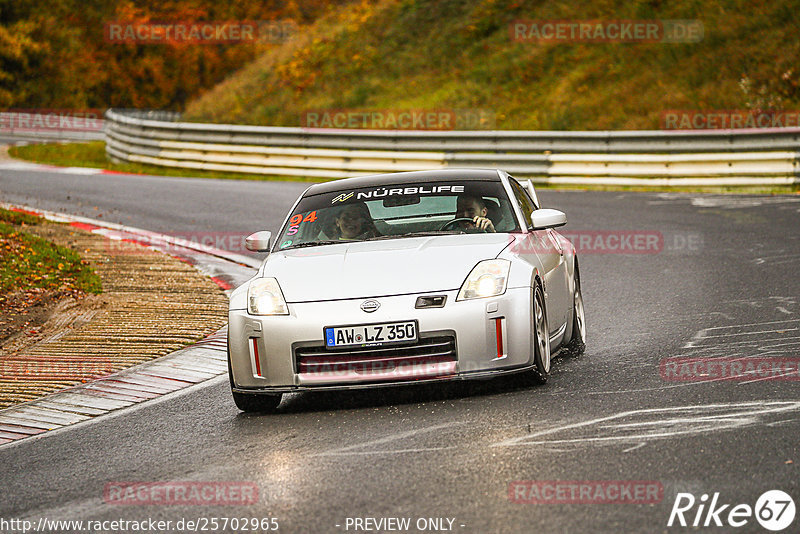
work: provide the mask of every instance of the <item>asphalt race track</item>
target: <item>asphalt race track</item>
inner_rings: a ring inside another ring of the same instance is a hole
[[[0,518],[83,520],[170,520],[230,517],[277,518],[281,532],[356,532],[354,518],[409,518],[432,531],[481,532],[684,532],[692,527],[667,526],[678,493],[691,493],[698,502],[684,516],[694,522],[703,493],[731,506],[718,516],[724,522],[736,504],[753,506],[766,490],[784,490],[800,505],[800,398],[796,371],[800,345],[800,231],[800,196],[758,196],[558,191],[544,190],[539,196],[545,206],[565,210],[570,221],[561,233],[589,237],[580,261],[588,327],[587,350],[583,356],[557,358],[548,384],[528,387],[515,377],[431,387],[390,388],[370,392],[299,394],[285,397],[277,415],[249,416],[238,413],[224,378],[51,434],[0,447]],[[276,230],[291,203],[308,184],[106,175],[91,176],[0,170],[0,200],[92,217],[162,232],[249,232],[262,229]],[[104,488],[122,481],[242,481],[256,483],[260,503],[251,506],[117,505],[104,503]],[[649,503],[514,503],[515,481],[647,481],[663,489]],[[753,374],[733,380],[675,379],[665,359],[691,356],[743,362],[757,358],[792,359],[795,371],[778,380]],[[659,247],[622,253],[597,248],[629,233],[658,236]],[[741,528],[711,528],[718,532],[766,532],[752,516]],[[797,532],[800,519],[796,518],[787,532]]]

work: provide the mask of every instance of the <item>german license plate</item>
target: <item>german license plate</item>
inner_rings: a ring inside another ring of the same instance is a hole
[[[418,337],[416,320],[400,322],[336,327],[326,327],[324,330],[327,348],[336,348],[367,345],[378,345],[415,342]]]

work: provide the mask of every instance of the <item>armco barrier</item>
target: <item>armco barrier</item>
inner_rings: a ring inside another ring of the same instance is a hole
[[[340,178],[385,172],[453,167],[497,167],[542,183],[616,185],[786,185],[800,183],[800,128],[733,130],[560,132],[520,131],[433,131],[317,129],[178,122],[178,115],[170,112],[149,112],[111,109],[106,112],[105,133],[107,154],[112,160],[145,163],[161,166],[273,175],[304,176],[323,179]]]

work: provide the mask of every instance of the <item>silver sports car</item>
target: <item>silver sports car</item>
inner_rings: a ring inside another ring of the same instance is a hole
[[[293,205],[273,245],[271,232],[257,232],[246,239],[248,249],[269,253],[257,275],[234,291],[230,299],[228,349],[230,383],[236,405],[243,411],[274,411],[283,393],[418,383],[425,381],[482,378],[512,372],[526,372],[536,382],[547,381],[552,355],[563,348],[579,353],[584,348],[585,328],[578,262],[572,244],[552,229],[567,223],[564,212],[541,208],[530,180],[523,185],[502,170],[449,169],[376,175],[339,180],[309,187]]]

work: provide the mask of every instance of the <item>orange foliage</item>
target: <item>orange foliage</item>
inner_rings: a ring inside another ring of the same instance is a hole
[[[104,31],[109,23],[120,22],[132,24],[255,21],[292,21],[300,27],[311,22],[333,5],[344,3],[344,0],[265,1],[244,4],[235,0],[147,0],[134,2],[130,0],[93,1],[81,0],[54,0],[47,2],[19,2],[15,0],[0,0],[0,108],[67,108],[71,109],[121,107],[181,109],[185,102],[214,86],[275,42],[268,39],[220,44],[194,44],[186,41],[152,44],[116,42],[110,40]]]

